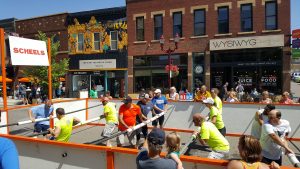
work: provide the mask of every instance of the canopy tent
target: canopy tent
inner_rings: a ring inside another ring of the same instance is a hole
[[[12,79],[6,78],[6,82],[8,83],[12,82]],[[0,81],[2,84],[3,81],[2,76],[0,76]]]
[[[65,82],[65,78],[61,77],[59,79],[60,82]]]
[[[27,83],[30,82],[30,79],[26,77],[22,77],[24,78],[19,78],[18,80],[19,82],[23,82]]]

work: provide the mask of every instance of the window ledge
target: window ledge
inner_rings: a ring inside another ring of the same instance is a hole
[[[200,36],[191,36],[190,39],[196,39],[203,38],[207,38],[209,36],[207,35],[204,35]]]
[[[217,37],[226,36],[231,36],[233,34],[231,33],[228,33],[224,34],[216,34],[213,36]]]
[[[151,43],[159,43],[161,41],[159,40],[151,40]]]
[[[186,37],[181,37],[180,40],[184,40],[185,38]],[[173,41],[174,41],[174,38],[171,38],[168,40]]]
[[[256,34],[256,31],[250,31],[248,32],[239,32],[236,34],[241,35],[254,34]]]
[[[146,41],[135,41],[132,43],[137,44],[146,44],[148,42]]]
[[[281,29],[277,29],[275,30],[262,30],[262,33],[268,33],[279,32],[283,31]]]

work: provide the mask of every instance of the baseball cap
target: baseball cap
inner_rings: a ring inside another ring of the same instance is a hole
[[[150,98],[149,94],[145,93],[142,94],[138,97],[141,99],[149,99]]]
[[[161,90],[159,89],[157,89],[153,92],[156,93],[161,93]]]
[[[147,138],[149,142],[155,145],[163,145],[165,142],[165,132],[159,128],[155,128],[148,134]]]
[[[214,104],[214,100],[212,98],[208,98],[204,100],[203,99],[203,103],[212,104]]]
[[[122,101],[124,104],[131,103],[132,103],[132,98],[129,96],[128,96]]]

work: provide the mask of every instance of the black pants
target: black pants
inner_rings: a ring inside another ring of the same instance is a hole
[[[221,134],[225,137],[226,133],[226,128],[225,125],[222,129],[218,129]]]
[[[271,164],[272,162],[273,161],[280,165],[281,167],[282,163],[282,156],[280,156],[280,159],[276,160],[269,159],[265,157],[262,158],[262,162],[267,164]]]
[[[145,126],[141,127],[141,130],[143,134],[144,138],[146,138],[148,134],[148,128],[146,124]],[[140,130],[138,130],[136,136],[137,136],[137,140],[140,140],[141,136],[140,134]]]

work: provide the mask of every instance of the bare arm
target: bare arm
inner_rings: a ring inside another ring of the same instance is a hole
[[[214,125],[216,122],[217,117],[215,116],[213,116],[211,120],[211,121]]]
[[[286,143],[279,138],[279,136],[278,136],[274,133],[268,135],[273,139],[274,142],[284,148],[285,148],[286,152],[286,154],[293,153],[294,155],[294,152],[290,149]]]
[[[240,161],[236,160],[232,160],[228,163],[227,168],[228,169],[239,169],[243,168],[243,167]]]
[[[48,129],[51,135],[56,138],[60,135],[61,130],[60,126],[56,126],[55,129],[50,128]]]
[[[164,112],[167,113],[168,104],[165,104],[164,107]]]
[[[159,108],[158,108],[155,104],[153,108],[158,111],[163,112],[163,110]]]
[[[73,117],[73,126],[78,124],[82,121],[81,120],[75,117]]]
[[[28,115],[31,121],[34,122],[35,122],[35,117],[34,119],[33,115],[31,108],[28,112]]]
[[[170,156],[177,164],[177,169],[182,169],[182,162],[181,161],[176,154],[171,153]]]
[[[262,126],[264,122],[258,111],[257,111],[255,115],[255,120],[259,122],[258,123]]]
[[[130,128],[128,125],[127,126],[123,119],[123,114],[120,114],[119,117],[119,122],[127,128]]]

